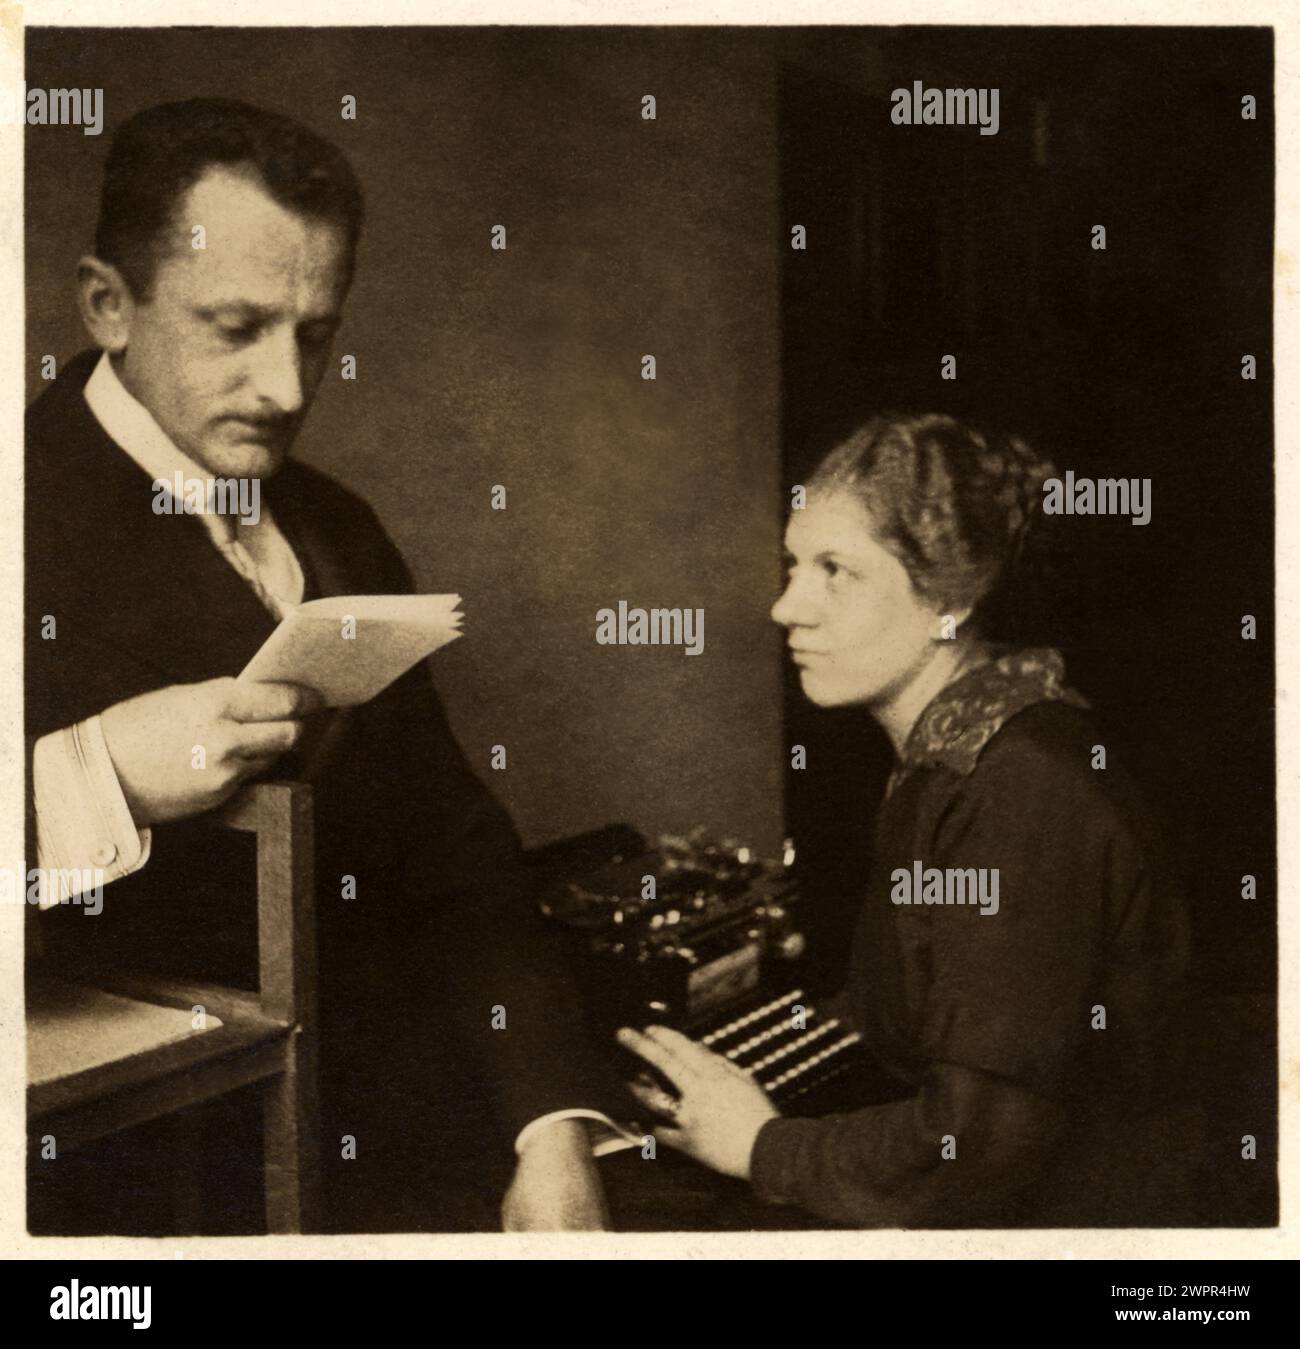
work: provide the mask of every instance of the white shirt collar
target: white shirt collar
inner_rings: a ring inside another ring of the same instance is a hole
[[[112,366],[108,353],[104,351],[84,388],[83,395],[91,411],[110,438],[153,479],[171,485],[178,471],[186,478],[203,478],[208,476],[203,469],[179,449],[144,406],[124,386]]]
[[[157,483],[162,482],[170,491],[178,471],[186,478],[208,479],[209,473],[179,449],[144,406],[123,386],[105,351],[84,387],[83,395],[90,410],[109,437]],[[300,603],[305,583],[300,564],[273,518],[266,502],[262,500],[257,525],[244,520],[235,532],[231,518],[205,511],[197,515],[217,547],[236,540],[252,554],[263,584],[284,604]]]

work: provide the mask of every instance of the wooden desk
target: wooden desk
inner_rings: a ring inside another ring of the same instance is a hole
[[[315,964],[310,787],[297,783],[266,783],[247,789],[213,823],[257,834],[260,990],[254,993],[213,986],[136,977],[119,971],[79,969],[29,973],[27,991],[29,1132],[36,1138],[53,1134],[58,1148],[69,1149],[258,1082],[265,1082],[263,1127],[267,1225],[270,1232],[312,1231],[319,1221],[318,1170],[315,1145]]]

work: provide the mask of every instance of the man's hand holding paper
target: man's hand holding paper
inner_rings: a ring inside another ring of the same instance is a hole
[[[230,797],[243,783],[265,771],[281,755],[297,745],[303,731],[303,718],[323,706],[320,695],[310,688],[291,684],[221,678],[194,684],[168,686],[112,705],[100,715],[105,741],[134,822],[139,827],[192,816],[214,808]]]

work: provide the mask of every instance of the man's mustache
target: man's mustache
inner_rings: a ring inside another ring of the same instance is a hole
[[[271,439],[278,439],[293,433],[299,424],[300,418],[297,414],[289,414],[273,417],[226,414],[218,419],[219,424],[232,424],[246,429],[255,436]]]

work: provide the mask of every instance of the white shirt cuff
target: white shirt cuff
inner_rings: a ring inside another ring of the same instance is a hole
[[[568,1119],[583,1119],[588,1121],[588,1132],[593,1157],[597,1157],[641,1145],[641,1138],[625,1129],[602,1112],[585,1108],[575,1108],[555,1111],[533,1120],[520,1131],[515,1142],[515,1153],[521,1156],[528,1140],[550,1123]]]
[[[136,828],[109,754],[98,715],[40,738],[34,747],[32,777],[37,839],[37,865],[43,875],[39,907],[44,909],[141,869],[147,863],[151,849],[151,830]]]

